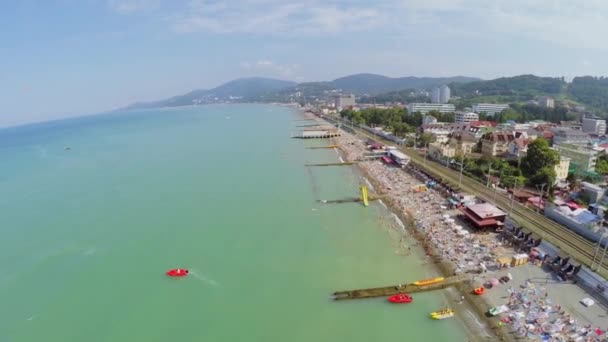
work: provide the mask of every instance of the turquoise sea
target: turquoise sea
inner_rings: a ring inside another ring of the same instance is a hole
[[[135,341],[464,341],[465,333],[457,320],[431,321],[427,314],[446,304],[440,293],[416,294],[410,305],[390,305],[384,298],[337,303],[328,299],[331,292],[338,290],[396,284],[428,276],[421,261],[414,256],[407,257],[396,254],[399,233],[384,223],[391,218],[378,203],[366,208],[358,204],[323,205],[316,200],[355,197],[360,177],[349,167],[307,168],[302,165],[311,162],[334,162],[339,158],[334,150],[304,148],[323,145],[328,142],[289,139],[300,117],[290,108],[259,105],[220,105],[182,108],[123,112],[0,129],[0,342]],[[163,272],[176,266],[192,269],[191,275],[180,279],[168,278]]]

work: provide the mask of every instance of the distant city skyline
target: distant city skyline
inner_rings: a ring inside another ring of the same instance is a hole
[[[441,0],[388,0],[372,5],[365,1],[311,0],[300,2],[289,0],[212,1],[150,0],[45,0],[4,1],[0,5],[0,21],[4,24],[0,34],[0,126],[4,126],[100,112],[121,107],[134,102],[156,100],[198,89],[211,88],[236,78],[258,76],[297,81],[323,81],[358,73],[375,73],[392,77],[409,76],[441,77],[463,75],[486,79],[524,74],[571,78],[578,75],[608,75],[608,62],[604,57],[603,32],[608,31],[608,3],[592,0],[581,3],[558,0],[523,1]]]

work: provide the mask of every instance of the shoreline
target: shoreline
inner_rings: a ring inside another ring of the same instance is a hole
[[[416,217],[411,212],[407,213],[401,206],[398,198],[385,189],[386,185],[374,176],[368,162],[356,164],[356,169],[364,180],[372,185],[371,189],[375,194],[383,196],[382,204],[390,215],[399,220],[403,225],[402,227],[395,219],[391,225],[397,226],[414,241],[410,241],[408,248],[408,255],[412,252],[418,255],[423,263],[424,267],[434,275],[449,276],[454,274],[455,265],[450,261],[442,260],[439,253],[430,241],[430,235],[416,228]],[[446,289],[440,293],[450,302],[455,303],[452,307],[458,307],[456,318],[462,326],[469,341],[484,341],[493,340],[514,341],[514,339],[502,329],[496,329],[490,320],[486,318],[485,313],[490,305],[480,297],[474,297],[470,294],[474,288],[473,284],[467,284],[463,283]],[[355,140],[361,140],[361,138],[343,130],[341,136],[328,139],[339,148],[335,149],[341,162],[352,162],[358,159],[349,151],[347,146]],[[325,123],[326,121],[312,114],[299,111],[303,117]],[[461,295],[465,298],[464,302],[460,302]],[[408,174],[411,178],[416,176]]]

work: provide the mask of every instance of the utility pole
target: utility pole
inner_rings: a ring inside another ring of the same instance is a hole
[[[589,268],[593,270],[593,267],[596,260],[596,257],[599,257],[599,253],[601,248],[601,243],[604,238],[608,236],[607,233],[603,233],[600,237],[595,249],[592,261]],[[606,244],[608,247],[608,240]]]
[[[491,166],[491,162],[489,165],[489,169],[487,178],[487,182],[486,187],[489,187],[490,181],[491,171],[492,173]]]
[[[537,210],[536,210],[538,214],[540,211],[540,207],[542,200],[542,199],[544,192],[544,188],[547,184],[548,183],[543,183],[542,185],[541,183],[540,195],[539,204],[538,202]],[[538,189],[538,185],[536,185],[537,190]]]
[[[498,185],[502,176],[502,169],[501,171],[498,179],[494,184],[494,196],[493,201],[496,206],[496,198]]]
[[[428,142],[426,145],[425,152],[424,161],[424,165],[426,165],[427,156],[428,152],[428,144],[429,146]]]
[[[459,182],[459,189],[461,186],[463,173],[464,163],[464,152],[461,159],[461,160]]]
[[[599,259],[598,267],[595,269],[598,270],[603,266],[603,261],[606,255],[608,248],[608,241],[605,242],[604,251],[600,260]]]

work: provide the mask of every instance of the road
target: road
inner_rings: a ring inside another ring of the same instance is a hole
[[[584,238],[562,225],[526,207],[504,195],[467,176],[463,175],[460,187],[463,191],[472,194],[485,201],[493,203],[499,208],[510,214],[511,218],[524,228],[552,244],[577,261],[589,267],[592,262],[597,244]],[[433,175],[454,186],[459,184],[460,173],[433,161],[426,159],[413,149],[404,148],[400,149],[408,155],[415,166]],[[393,144],[362,129],[353,127],[357,133],[388,144]],[[608,256],[596,272],[604,277],[608,277]],[[603,250],[601,248],[594,265],[596,267]],[[351,128],[350,124],[342,122]]]

